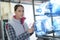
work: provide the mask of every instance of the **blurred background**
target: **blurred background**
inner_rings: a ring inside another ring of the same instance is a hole
[[[41,23],[40,22],[44,20],[48,20],[45,22],[45,25],[48,29],[51,28],[52,31],[52,20],[51,20],[51,15],[50,14],[52,13],[52,16],[58,16],[58,18],[54,17],[54,19],[57,19],[56,22],[58,21],[59,23],[60,21],[57,20],[60,20],[60,19],[58,19],[60,17],[60,13],[59,13],[60,12],[60,8],[59,8],[60,7],[60,3],[59,3],[60,1],[59,0],[0,0],[0,38],[1,40],[6,40],[7,39],[6,32],[5,32],[5,23],[8,22],[8,20],[11,20],[13,15],[16,15],[14,14],[14,7],[16,4],[20,4],[24,6],[24,15],[26,17],[26,20],[25,21],[28,24],[29,28],[31,28],[31,26],[32,26],[33,22],[36,22],[36,27],[35,27],[37,30],[35,30],[34,34],[30,37],[30,40],[37,40],[36,34],[38,34],[38,35],[43,35],[44,33],[41,34],[40,31],[41,30]],[[60,26],[60,24],[58,23],[59,25],[58,28],[60,28],[59,26]],[[39,30],[39,32],[36,31]],[[48,23],[50,23],[49,25]],[[49,28],[48,26],[50,26]],[[56,11],[59,10],[59,11]],[[29,10],[27,11],[27,10]],[[49,22],[49,21],[51,21]],[[47,22],[48,22],[48,23]],[[54,22],[55,23],[55,22]],[[55,24],[54,24],[55,25]],[[56,27],[57,28],[57,27]],[[39,29],[40,28],[40,29]],[[49,31],[50,31],[50,30]]]

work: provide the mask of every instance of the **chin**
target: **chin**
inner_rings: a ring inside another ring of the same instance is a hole
[[[21,14],[20,18],[24,17],[22,16]]]
[[[22,18],[21,16],[20,18]]]

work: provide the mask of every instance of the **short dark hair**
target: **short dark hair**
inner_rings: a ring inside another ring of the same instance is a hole
[[[15,5],[14,10],[15,11],[16,11],[18,7],[23,7],[24,9],[23,5]]]

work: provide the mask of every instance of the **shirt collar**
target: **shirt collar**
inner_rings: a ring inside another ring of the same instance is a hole
[[[13,19],[14,21],[19,22],[22,24],[23,24],[26,18],[24,17],[23,17],[19,20],[17,20],[15,15],[14,14]]]

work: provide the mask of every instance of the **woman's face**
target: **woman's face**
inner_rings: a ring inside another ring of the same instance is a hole
[[[18,7],[16,11],[15,10],[15,14],[18,18],[22,18],[24,14],[24,8],[22,7]]]

